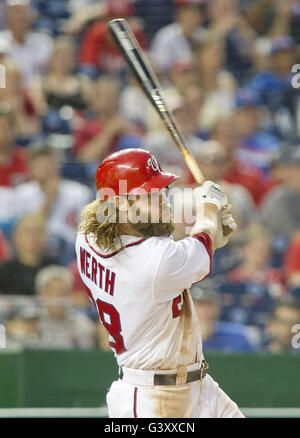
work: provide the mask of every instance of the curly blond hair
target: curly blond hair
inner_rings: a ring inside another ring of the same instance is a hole
[[[121,236],[125,234],[124,229],[124,223],[120,223],[120,219],[121,215],[119,210],[114,203],[110,204],[110,201],[96,200],[84,207],[81,217],[81,222],[79,225],[79,233],[87,235],[93,235],[97,246],[102,249],[111,251],[122,250],[124,247],[122,241]],[[169,223],[133,223],[127,222],[127,225],[130,225],[134,234],[145,238],[149,238],[155,236],[169,236],[174,230],[174,224],[172,221]],[[127,201],[132,205],[133,201]],[[111,211],[109,207],[113,207]],[[112,220],[112,215],[115,215]]]
[[[117,219],[115,223],[109,221],[107,216],[107,221],[100,223],[98,213],[105,201],[100,200],[96,200],[85,206],[82,212],[81,217],[81,222],[79,225],[79,232],[87,235],[92,234],[96,239],[96,243],[98,247],[107,250],[116,250],[118,241],[120,242],[122,247],[122,242],[120,237],[123,233],[123,229],[122,224],[118,223],[119,210],[116,207],[116,217]]]

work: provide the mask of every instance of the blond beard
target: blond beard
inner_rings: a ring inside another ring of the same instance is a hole
[[[132,229],[143,237],[158,237],[162,236],[164,237],[168,237],[174,232],[175,226],[175,225],[172,219],[167,223],[158,222],[160,223],[143,223],[131,224]]]

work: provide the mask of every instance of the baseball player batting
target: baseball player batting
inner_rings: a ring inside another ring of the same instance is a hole
[[[98,310],[100,320],[109,335],[109,342],[119,366],[119,379],[113,382],[107,395],[108,414],[112,418],[236,418],[244,416],[237,406],[220,388],[207,372],[208,366],[203,356],[200,330],[189,290],[191,285],[204,279],[209,273],[214,251],[228,242],[222,231],[224,225],[234,230],[236,226],[225,194],[219,186],[209,181],[196,189],[195,194],[200,207],[190,236],[178,241],[173,240],[174,223],[165,189],[179,177],[163,171],[152,153],[139,149],[126,149],[108,156],[98,167],[95,177],[99,198],[84,208],[76,244],[78,267],[89,297]],[[133,211],[141,213],[156,213],[157,221],[138,221]]]

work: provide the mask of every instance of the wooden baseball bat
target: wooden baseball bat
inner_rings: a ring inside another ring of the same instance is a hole
[[[196,182],[201,185],[205,179],[194,157],[189,150],[172,113],[168,108],[162,93],[160,84],[151,66],[141,48],[126,20],[121,18],[112,20],[108,24],[110,32],[113,37],[131,69],[135,77],[146,95],[163,121],[175,143],[183,157]]]

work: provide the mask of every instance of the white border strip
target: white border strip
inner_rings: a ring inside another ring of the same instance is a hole
[[[0,409],[0,418],[58,418],[62,417],[66,418],[92,418],[107,417],[108,413],[107,407],[101,407],[99,408],[10,408]]]
[[[108,416],[108,411],[106,406],[98,408],[10,408],[0,409],[0,418],[104,418]],[[240,408],[246,417],[253,418],[300,418],[300,408]]]
[[[242,411],[246,417],[259,418],[300,418],[300,408],[241,408]]]

